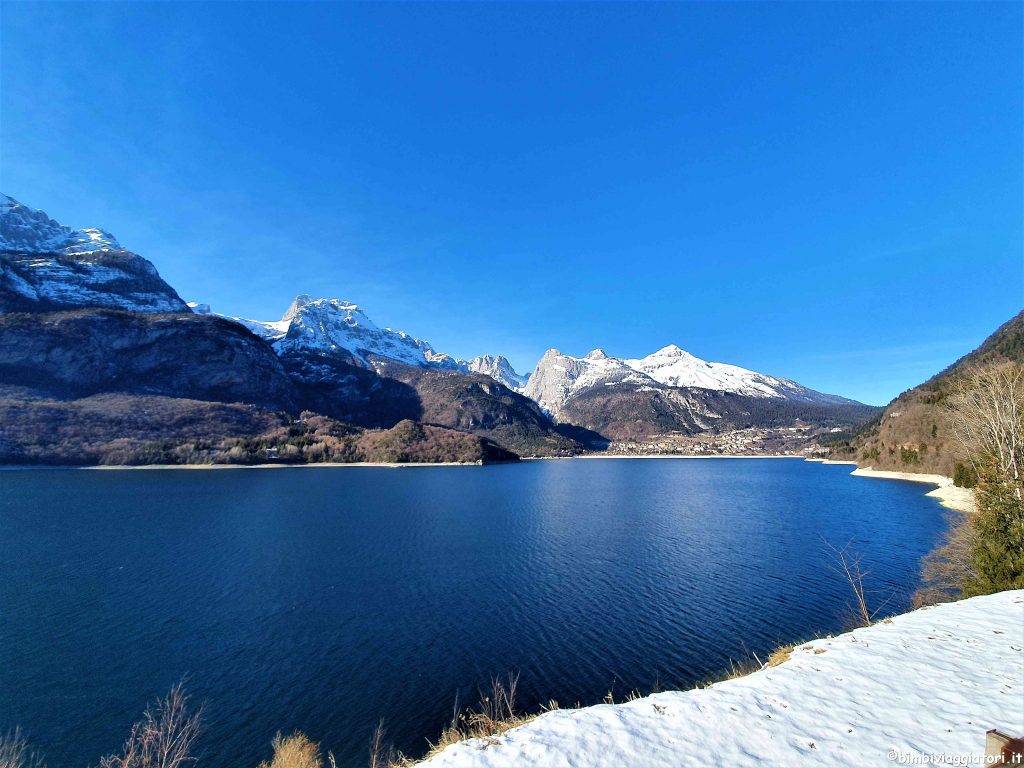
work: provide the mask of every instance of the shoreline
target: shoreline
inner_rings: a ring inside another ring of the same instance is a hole
[[[312,468],[403,468],[426,467],[468,467],[489,466],[481,462],[323,462],[318,463],[272,463],[250,464],[156,464],[134,465],[77,465],[19,464],[0,465],[0,471],[65,470],[103,471],[150,470],[236,470]]]
[[[858,467],[851,472],[851,476],[902,481],[935,485],[936,487],[924,495],[940,500],[940,504],[945,507],[961,513],[968,514],[975,510],[974,493],[969,489],[955,486],[952,478],[943,475],[933,474],[914,473]]]
[[[492,736],[466,739],[449,745],[413,763],[424,768],[503,768],[510,765],[642,765],[706,766],[708,754],[723,756],[722,765],[752,764],[818,767],[824,765],[884,765],[885,756],[919,757],[922,733],[928,734],[927,750],[957,758],[957,764],[985,764],[975,759],[984,747],[987,727],[1016,732],[1024,722],[1018,673],[1024,654],[1005,627],[1024,617],[1024,590],[1010,590],[904,612],[851,631],[794,644],[785,659],[742,676],[686,690],[664,691],[626,701],[542,712],[528,722]],[[907,708],[923,695],[945,705]]]
[[[517,461],[484,463],[478,462],[341,462],[230,464],[161,464],[113,465],[0,464],[0,471],[71,470],[104,471],[143,470],[205,470],[260,469],[325,468],[405,468],[428,467],[475,467],[513,464]],[[724,454],[702,455],[667,454],[588,454],[575,456],[549,456],[521,457],[517,462],[550,461],[584,459],[797,459],[809,461],[824,461],[796,455],[772,454]],[[823,463],[847,463],[843,462],[825,462]]]
[[[703,455],[681,454],[611,454],[594,453],[575,456],[524,457],[518,462],[555,461],[583,459],[594,460],[624,459],[637,460],[669,459],[678,460],[708,460],[721,459],[774,460],[791,459],[826,465],[854,466],[851,476],[929,484],[936,487],[924,495],[937,499],[943,507],[962,513],[969,513],[975,510],[973,493],[968,489],[955,486],[952,479],[943,475],[903,472],[859,467],[856,462],[783,454],[717,454]],[[228,464],[157,464],[135,465],[74,465],[14,464],[0,465],[0,471],[24,471],[43,470],[62,471],[75,470],[98,471],[149,471],[164,470],[185,471],[208,470],[243,470],[313,468],[387,468],[479,467],[492,465],[478,462],[354,462]],[[512,462],[494,462],[493,465],[516,463]]]

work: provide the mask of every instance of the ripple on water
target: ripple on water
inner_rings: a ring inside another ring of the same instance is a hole
[[[944,525],[940,507],[915,484],[867,482],[848,476],[848,468],[791,461],[656,461],[603,460],[406,471],[310,469],[274,472],[5,472],[0,503],[0,731],[19,723],[33,735],[55,765],[87,765],[117,746],[144,704],[187,674],[192,694],[208,701],[207,756],[210,764],[258,764],[275,731],[302,728],[347,764],[362,762],[370,732],[382,716],[399,748],[416,755],[449,718],[456,694],[465,703],[493,675],[520,670],[520,700],[530,707],[553,698],[567,704],[596,702],[610,690],[693,684],[752,652],[765,653],[778,644],[840,629],[848,605],[847,587],[830,569],[826,541],[856,546],[881,592],[898,592],[891,609],[903,608],[916,580],[920,556],[932,547]]]

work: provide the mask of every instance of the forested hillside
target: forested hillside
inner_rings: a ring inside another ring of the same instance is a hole
[[[836,459],[853,459],[863,466],[884,469],[955,476],[962,460],[948,411],[948,399],[959,376],[968,369],[1002,361],[1024,361],[1024,310],[999,328],[976,349],[924,383],[903,393],[891,402],[879,416],[869,421],[851,434],[838,435],[830,446]]]

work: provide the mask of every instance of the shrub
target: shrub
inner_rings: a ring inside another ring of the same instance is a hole
[[[201,731],[202,706],[193,714],[188,711],[188,698],[185,694],[182,685],[178,683],[164,699],[145,711],[143,719],[134,725],[120,753],[104,757],[99,763],[99,768],[181,768],[196,761],[193,752],[195,742]]]
[[[6,734],[0,734],[0,768],[45,768],[45,764],[40,756],[30,748],[27,740],[19,729],[15,730]]]
[[[300,732],[296,732],[289,736],[285,737],[279,732],[272,741],[274,752],[271,762],[262,762],[259,768],[322,768],[323,764],[320,752],[319,745]],[[329,761],[334,764],[333,756]]]
[[[970,489],[975,487],[977,483],[977,473],[973,466],[967,465],[959,462],[954,466],[953,481],[956,486]]]
[[[900,447],[900,456],[902,464],[907,465],[920,464],[920,456],[918,450],[912,448]]]
[[[965,584],[964,596],[987,594],[998,591],[1024,588],[1024,502],[1019,485],[1007,481],[1000,476],[994,463],[982,467],[976,491],[978,513],[974,520],[975,535],[972,550],[973,575]]]

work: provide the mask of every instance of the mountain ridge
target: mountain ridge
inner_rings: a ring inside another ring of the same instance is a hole
[[[74,230],[53,220],[41,210],[31,209],[9,196],[0,193],[0,311],[48,311],[94,307],[142,312],[186,312],[190,310],[173,288],[162,279],[154,265],[142,257],[123,248],[113,236],[100,229]]]
[[[809,406],[868,407],[852,400],[811,390],[790,380],[769,376],[728,364],[706,362],[675,345],[669,345],[643,358],[635,359],[614,358],[598,347],[583,357],[573,357],[551,348],[544,354],[523,391],[555,418],[600,431],[598,424],[601,410],[614,409],[616,397],[633,415],[631,421],[648,426],[635,429],[631,427],[613,428],[614,436],[632,438],[657,434],[659,430],[688,433],[705,430],[736,421],[735,417],[750,411],[736,399],[716,397],[712,393],[755,399],[778,400]]]
[[[847,399],[810,390],[794,382],[722,363],[708,363],[671,344],[639,359],[615,358],[598,348],[580,359],[549,349],[529,376],[519,375],[504,356],[486,353],[467,361],[439,351],[421,338],[374,323],[357,302],[299,294],[278,320],[256,320],[217,314],[206,304],[185,304],[149,261],[127,250],[110,233],[93,229],[73,230],[5,195],[0,206],[0,329],[7,347],[0,356],[0,385],[34,388],[47,397],[95,397],[111,391],[125,396],[103,402],[128,402],[124,397],[179,397],[194,402],[237,402],[293,415],[305,410],[367,429],[391,429],[404,420],[474,434],[523,455],[571,455],[618,440],[644,440],[658,434],[681,435],[811,422],[819,426],[850,425],[872,409]]]

